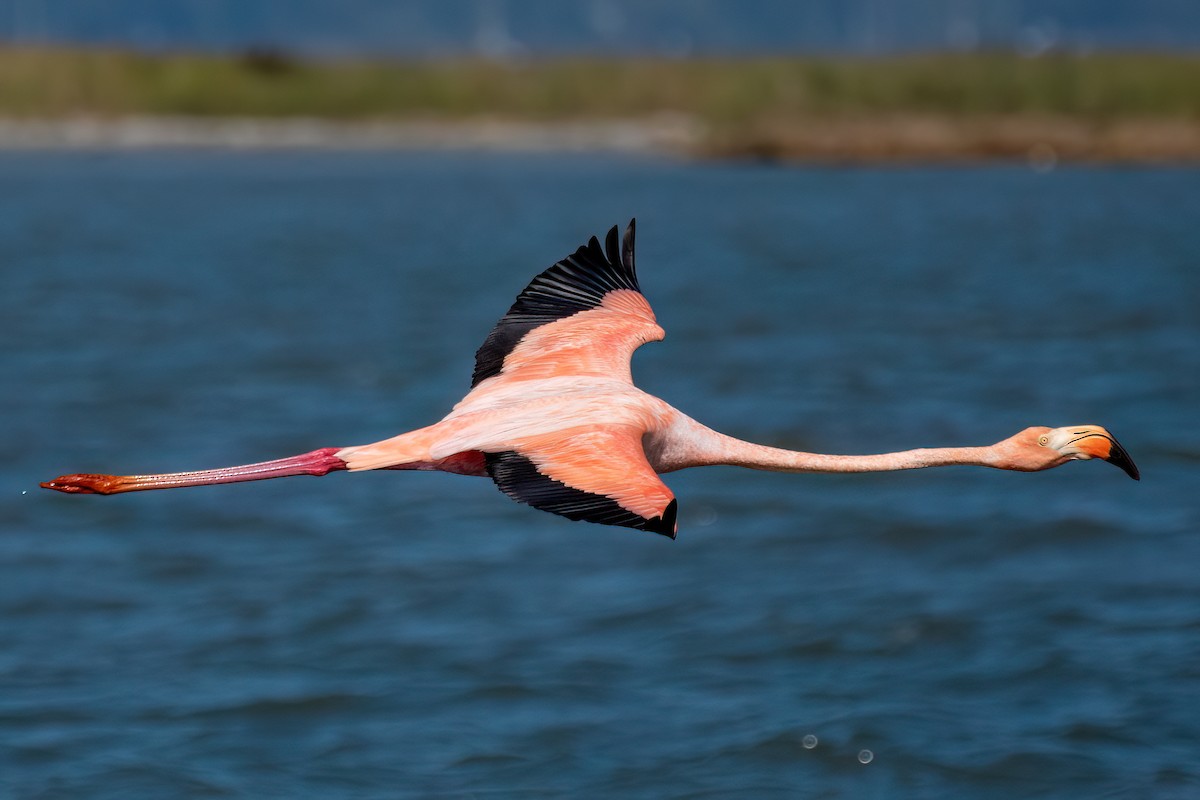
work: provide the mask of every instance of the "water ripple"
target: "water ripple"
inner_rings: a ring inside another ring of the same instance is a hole
[[[1199,193],[1194,170],[803,170],[621,159],[428,154],[222,154],[0,155],[5,380],[20,390],[0,394],[5,525],[0,541],[0,776],[12,797],[980,797],[1200,797],[1196,718],[1200,447],[1193,432],[1200,377]],[[681,504],[679,540],[569,523],[509,502],[486,481],[427,474],[344,475],[107,498],[65,497],[35,490],[36,482],[68,470],[184,470],[369,440],[436,419],[467,389],[472,351],[529,276],[582,238],[638,214],[640,277],[669,339],[635,355],[638,383],[712,426],[758,441],[827,452],[863,452],[994,441],[1030,424],[1099,421],[1114,430],[1144,470],[1140,484],[1097,462],[1031,475],[964,469],[885,475],[777,475],[723,468],[668,475]]]

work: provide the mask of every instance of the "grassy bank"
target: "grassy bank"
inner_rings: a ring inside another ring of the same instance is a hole
[[[1153,54],[1052,54],[1030,59],[1007,53],[920,55],[871,59],[769,58],[671,60],[584,58],[498,62],[467,60],[427,61],[307,61],[269,52],[228,55],[157,55],[103,50],[0,48],[0,118],[45,120],[75,117],[311,117],[340,121],[469,120],[484,117],[544,123],[643,117],[668,112],[689,116],[706,131],[700,150],[724,154],[743,152],[786,157],[807,147],[794,133],[817,122],[852,128],[861,136],[884,136],[898,119],[910,138],[935,127],[943,140],[951,128],[986,132],[999,121],[1032,121],[1040,131],[1084,131],[1164,129],[1185,140],[1200,124],[1200,56]]]

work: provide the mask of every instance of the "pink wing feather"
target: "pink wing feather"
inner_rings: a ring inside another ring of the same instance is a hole
[[[603,250],[596,237],[534,278],[491,332],[477,354],[472,386],[487,394],[490,380],[507,384],[561,377],[616,379],[632,384],[629,361],[634,350],[644,343],[662,339],[664,334],[640,289],[634,265],[635,220],[631,222],[618,246],[618,228],[609,229]],[[487,470],[499,488],[513,499],[568,518],[654,531],[675,538],[677,502],[647,461],[641,442],[643,431],[631,426],[615,424],[561,428],[549,433],[516,439],[509,450],[484,453]]]
[[[640,431],[622,426],[590,426],[570,429],[517,442],[513,451],[485,454],[488,471],[501,490],[517,501],[573,519],[634,528],[663,534],[673,539],[676,534],[677,501],[649,464],[642,448]]]

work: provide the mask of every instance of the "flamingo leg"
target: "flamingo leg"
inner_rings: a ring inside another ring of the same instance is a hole
[[[68,493],[95,494],[112,494],[135,491],[230,483],[303,475],[322,476],[334,471],[347,469],[346,463],[336,456],[340,448],[323,448],[303,454],[275,460],[245,465],[206,470],[164,474],[123,476],[99,474],[76,474],[62,476],[40,484],[41,487]]]

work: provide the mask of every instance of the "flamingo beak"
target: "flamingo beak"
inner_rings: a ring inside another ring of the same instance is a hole
[[[1134,480],[1140,480],[1139,470],[1127,452],[1115,438],[1103,427],[1090,425],[1059,429],[1066,434],[1066,440],[1060,451],[1075,458],[1082,459],[1098,458],[1106,461],[1121,469]]]

